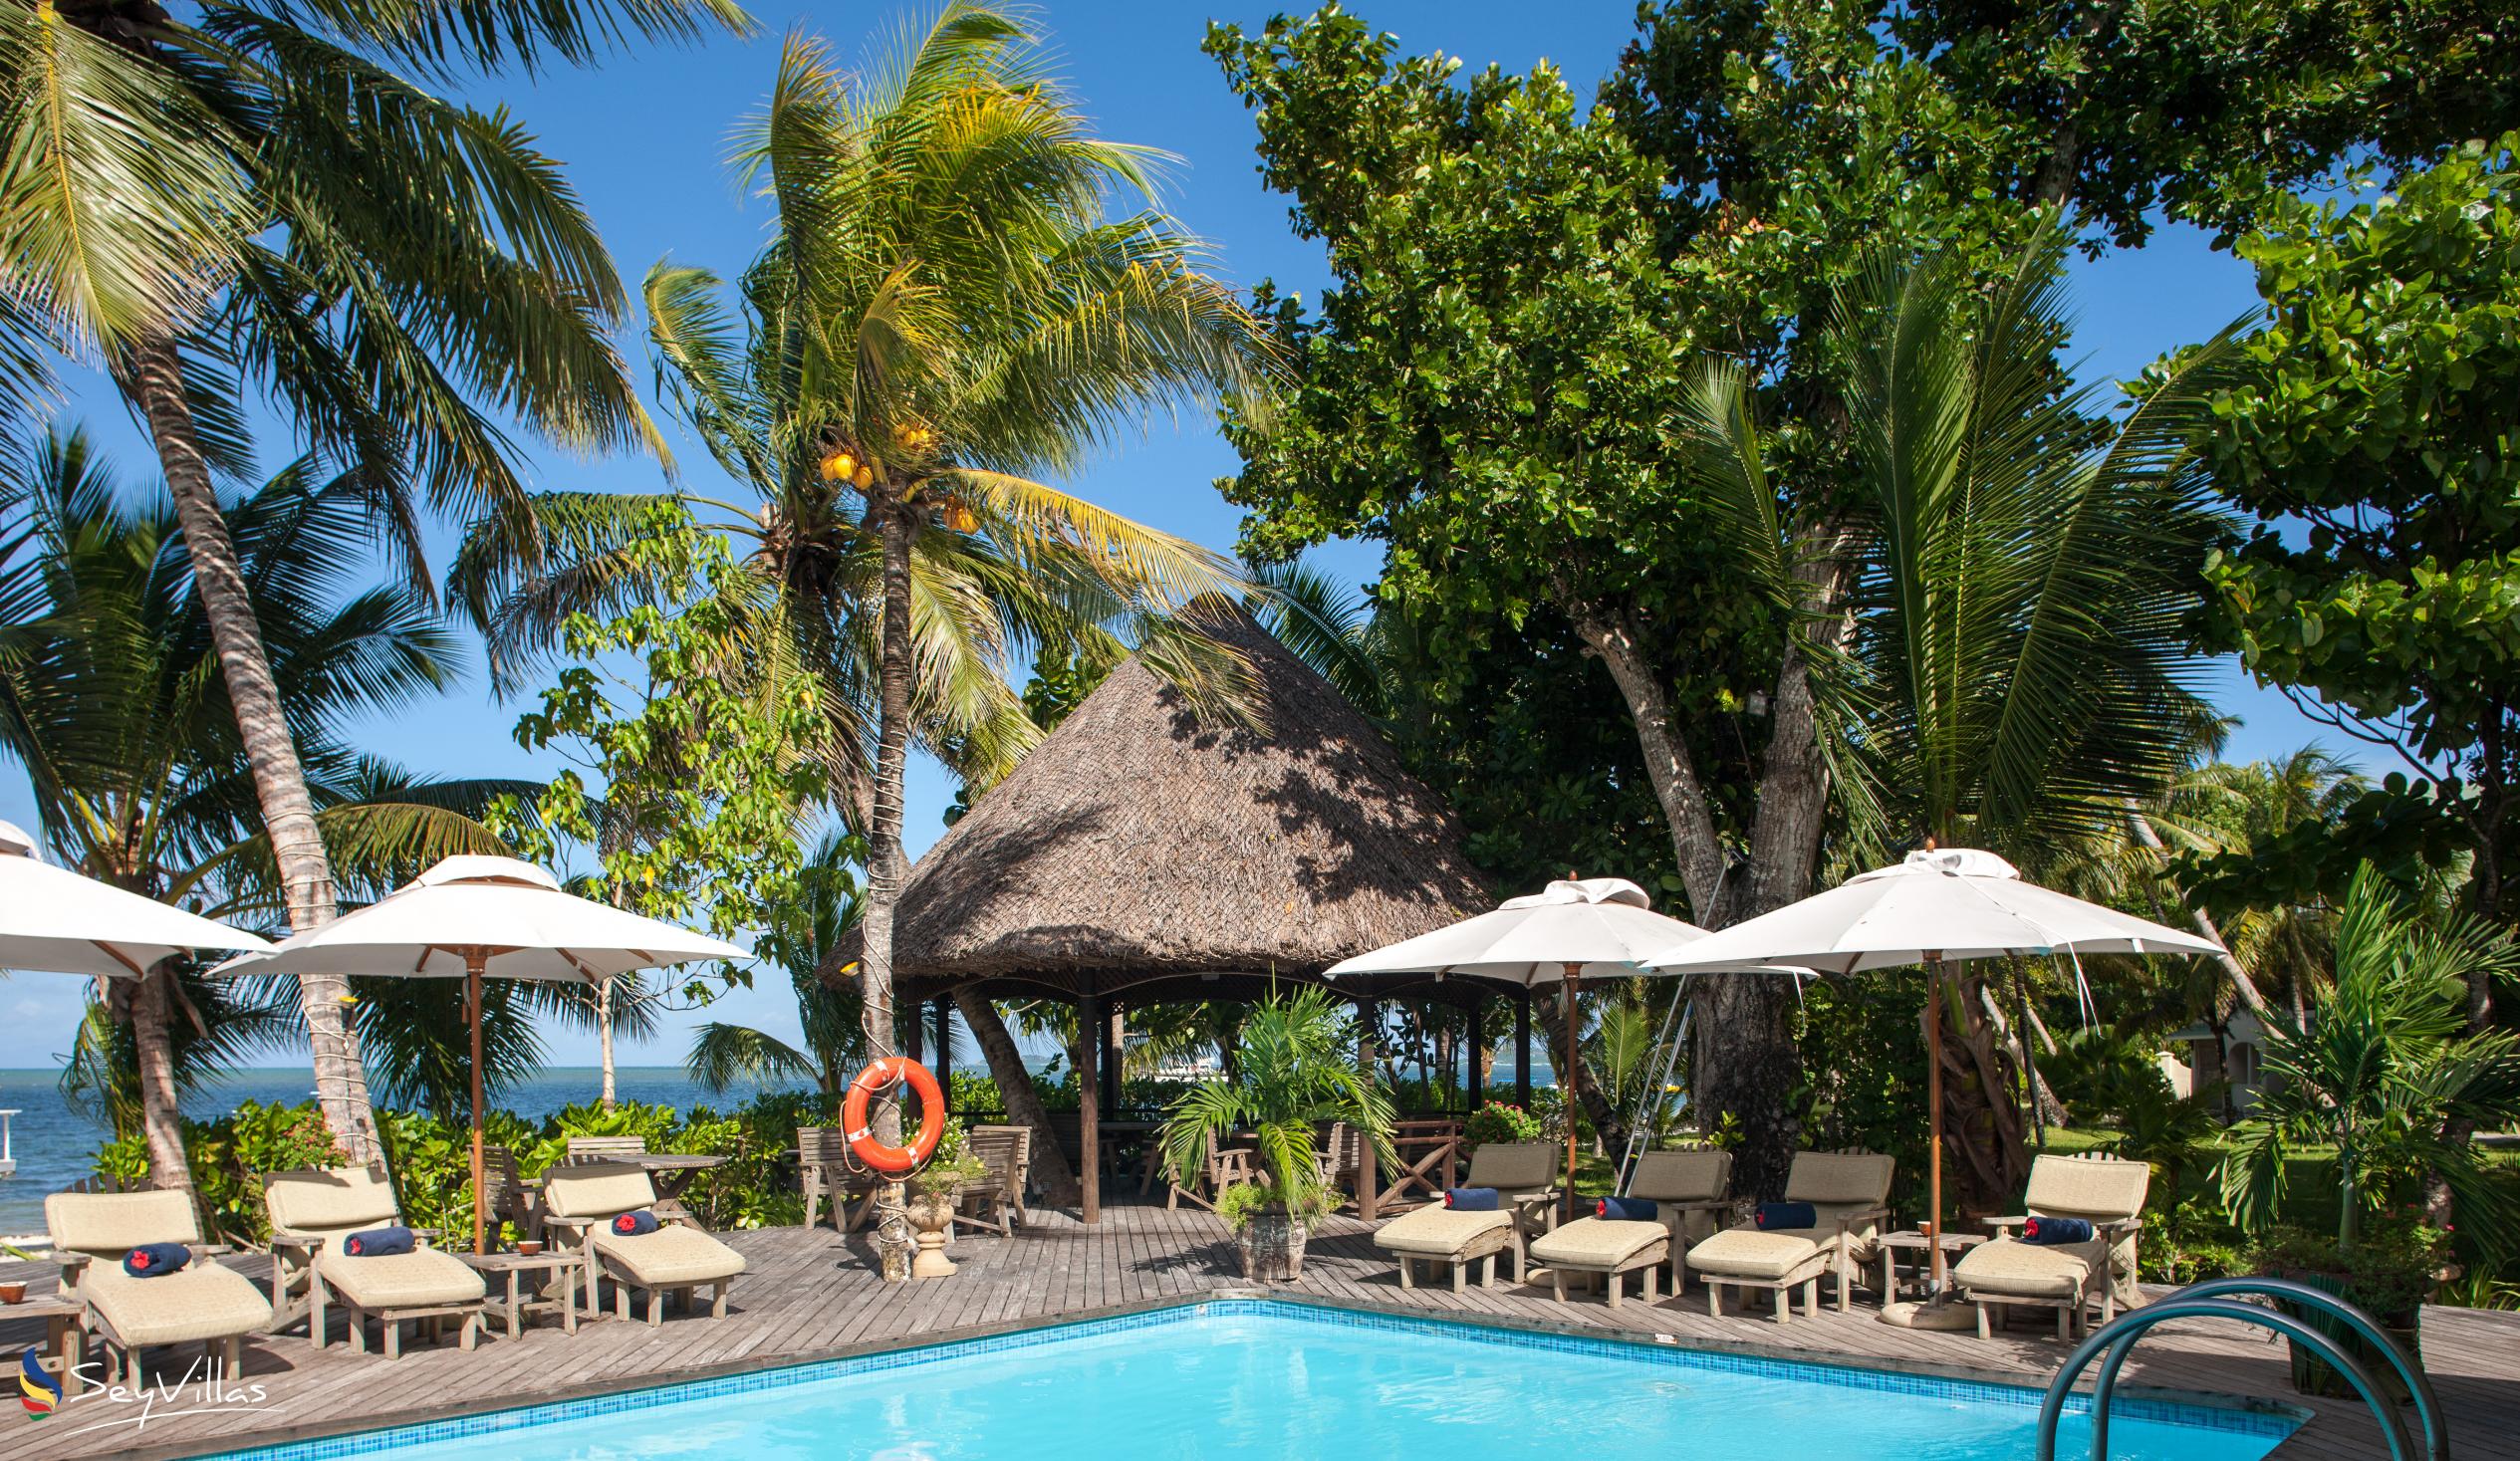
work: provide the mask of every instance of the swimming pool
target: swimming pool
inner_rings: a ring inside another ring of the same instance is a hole
[[[1771,1458],[1775,1461],[1992,1461],[2033,1455],[2038,1390],[1262,1300],[1218,1300],[1108,1319],[236,1454],[257,1461],[308,1461],[388,1452],[411,1461],[544,1461],[722,1456],[751,1461],[1203,1461],[1207,1458],[1473,1457],[1478,1461],[1566,1461],[1575,1456]],[[2126,1461],[2258,1461],[2298,1425],[2293,1414],[2134,1399],[2117,1407],[2111,1454]],[[2059,1454],[2089,1454],[2087,1422],[2069,1414]]]

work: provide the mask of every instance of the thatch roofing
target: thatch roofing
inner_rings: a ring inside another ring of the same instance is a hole
[[[1237,608],[1217,612],[1209,631],[1248,658],[1261,692],[1260,731],[1202,725],[1174,690],[1132,655],[1001,783],[986,794],[914,866],[900,901],[895,937],[895,989],[906,1000],[980,981],[994,993],[1127,994],[1132,1000],[1248,997],[1273,979],[1312,982],[1329,964],[1488,908],[1492,900],[1447,806],[1403,769],[1390,745],[1338,692]],[[826,964],[825,978],[838,980],[854,946]]]

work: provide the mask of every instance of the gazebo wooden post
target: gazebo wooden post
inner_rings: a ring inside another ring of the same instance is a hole
[[[1123,1109],[1124,1007],[1115,1000],[1101,1026],[1104,1043],[1101,1068],[1103,1098],[1102,1107],[1119,1119]]]
[[[951,1001],[948,996],[938,995],[932,1002],[933,1035],[935,1052],[932,1068],[940,1090],[945,1096],[948,1112],[951,1112],[951,1070],[952,1062],[950,1032]]]
[[[1484,1010],[1487,996],[1475,993],[1470,999],[1467,1007],[1465,1037],[1462,1043],[1465,1052],[1466,1070],[1465,1087],[1467,1107],[1474,1113],[1483,1102],[1484,1085],[1481,1059],[1484,1049],[1482,1037]]]
[[[1526,987],[1518,991],[1515,998],[1515,1038],[1517,1056],[1516,1104],[1525,1111],[1529,1112],[1532,1102],[1532,992]]]
[[[1081,1209],[1082,1221],[1089,1226],[1099,1224],[1101,1214],[1099,1142],[1102,1049],[1109,1037],[1103,998],[1090,995],[1083,998],[1079,1010],[1078,1058]]]
[[[1370,1224],[1377,1219],[1379,1178],[1376,1143],[1369,1137],[1361,1142],[1358,1172],[1358,1204],[1360,1219]],[[1376,1001],[1369,997],[1360,997],[1355,1004],[1360,1023],[1359,1060],[1360,1071],[1370,1083],[1374,1080],[1377,1061],[1377,1035],[1380,1024],[1380,1012]]]

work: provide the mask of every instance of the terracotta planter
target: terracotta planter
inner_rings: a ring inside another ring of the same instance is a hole
[[[1299,1280],[1307,1235],[1305,1225],[1282,1208],[1255,1210],[1247,1224],[1236,1234],[1244,1278],[1250,1282],[1290,1282]]]

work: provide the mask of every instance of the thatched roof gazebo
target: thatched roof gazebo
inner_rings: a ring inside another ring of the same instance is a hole
[[[994,999],[1048,997],[1078,1003],[1087,1030],[1106,1022],[1111,1004],[1261,998],[1271,987],[1317,982],[1332,963],[1487,909],[1494,899],[1464,851],[1461,829],[1440,798],[1407,773],[1382,734],[1327,682],[1239,609],[1217,609],[1206,628],[1247,659],[1259,689],[1255,729],[1202,723],[1176,690],[1133,654],[915,863],[900,899],[894,932],[895,1000],[907,1006],[966,993]],[[1414,995],[1469,1007],[1490,989],[1475,982],[1395,976],[1377,983],[1338,982],[1347,997]],[[1081,1070],[1089,1127],[1113,1082]],[[824,965],[826,982],[847,981],[858,951],[853,941]],[[1084,1056],[1107,1071],[1113,1062],[1089,1040]]]

